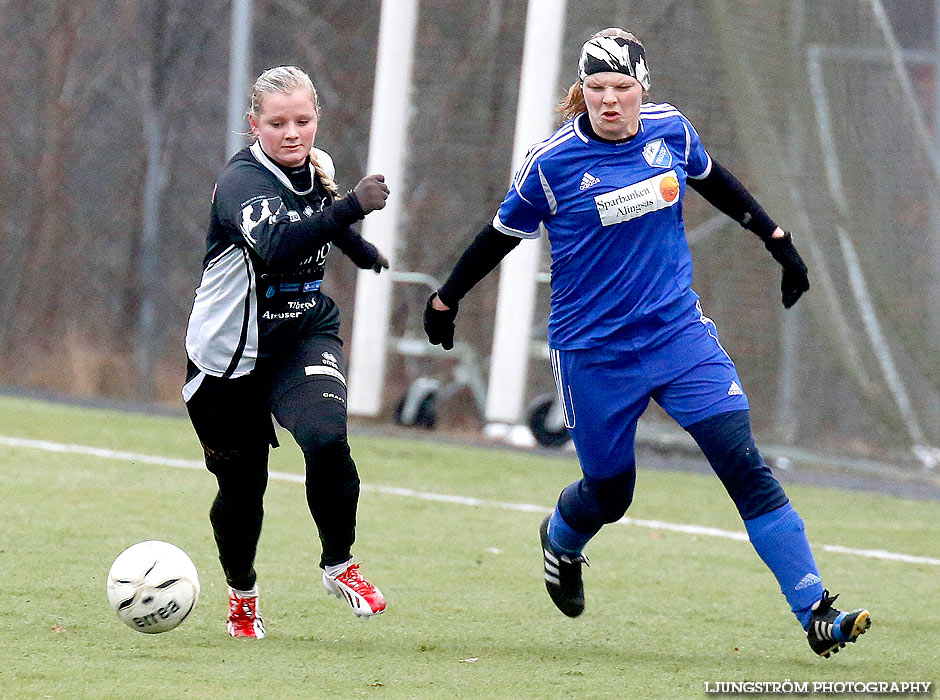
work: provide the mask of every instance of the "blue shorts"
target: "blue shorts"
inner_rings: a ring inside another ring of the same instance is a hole
[[[634,450],[637,421],[653,398],[683,428],[717,414],[750,408],[733,362],[720,343],[714,322],[703,315],[700,303],[675,319],[631,329],[630,338],[619,340],[616,345],[574,350],[551,349],[551,361],[557,389],[564,406],[565,422],[573,439],[584,474],[597,478],[609,478],[635,468]]]

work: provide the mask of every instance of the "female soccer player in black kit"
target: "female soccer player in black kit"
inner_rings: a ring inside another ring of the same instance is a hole
[[[389,192],[382,175],[367,175],[346,196],[338,198],[331,156],[313,146],[319,119],[318,97],[310,78],[295,66],[279,66],[263,72],[254,83],[248,117],[255,142],[232,157],[219,176],[213,193],[206,254],[186,337],[188,368],[183,394],[193,426],[203,446],[207,468],[217,479],[218,491],[209,514],[229,590],[228,633],[234,637],[264,638],[254,563],[262,522],[269,446],[277,446],[271,415],[296,439],[305,457],[307,501],[321,540],[322,581],[328,593],[345,598],[357,616],[367,617],[384,611],[386,603],[380,591],[363,578],[351,556],[360,483],[347,441],[345,364],[339,332],[339,312],[333,300],[321,292],[325,260],[334,244],[362,269],[388,269],[387,258],[349,226],[384,206]]]

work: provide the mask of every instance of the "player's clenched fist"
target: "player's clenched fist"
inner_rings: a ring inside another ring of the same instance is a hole
[[[384,175],[378,174],[373,174],[365,177],[357,184],[353,190],[360,205],[366,214],[372,211],[384,208],[389,193],[389,189],[385,183]]]

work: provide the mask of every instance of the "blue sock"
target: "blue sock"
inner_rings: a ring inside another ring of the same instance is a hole
[[[585,535],[571,528],[563,518],[556,506],[550,519],[548,528],[549,540],[556,551],[574,557],[579,556],[592,535]]]
[[[804,522],[788,502],[779,508],[744,522],[750,540],[758,554],[773,573],[781,587],[782,592],[801,625],[805,627],[811,616],[811,606],[822,598],[823,586],[805,533]]]

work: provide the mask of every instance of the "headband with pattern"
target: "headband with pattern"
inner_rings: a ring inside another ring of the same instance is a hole
[[[645,90],[649,90],[650,80],[644,48],[636,42],[623,37],[613,36],[599,36],[589,40],[582,46],[579,63],[579,79],[582,83],[587,75],[602,72],[619,72],[635,78]]]

